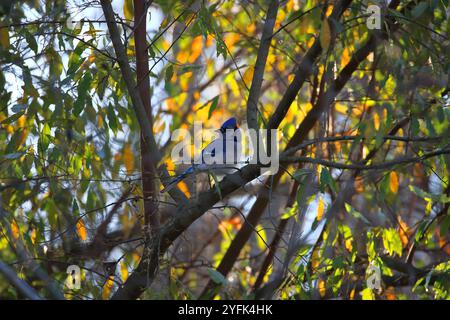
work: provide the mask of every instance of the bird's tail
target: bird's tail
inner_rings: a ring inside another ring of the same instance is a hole
[[[160,193],[164,193],[169,191],[181,181],[185,179],[189,174],[193,172],[193,168],[191,167],[188,169],[170,182],[160,191]]]

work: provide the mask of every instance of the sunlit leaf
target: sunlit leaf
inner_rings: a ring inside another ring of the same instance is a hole
[[[396,172],[395,171],[391,171],[389,175],[389,183],[390,191],[395,194],[398,192],[399,183],[398,178],[398,176]]]

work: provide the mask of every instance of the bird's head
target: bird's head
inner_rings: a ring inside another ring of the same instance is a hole
[[[224,122],[219,130],[222,134],[225,134],[226,132],[226,130],[236,130],[240,127],[238,127],[236,119],[233,117]]]

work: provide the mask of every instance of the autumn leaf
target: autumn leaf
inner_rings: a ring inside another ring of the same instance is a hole
[[[19,238],[20,234],[20,230],[18,225],[16,221],[17,220],[13,220],[11,224],[11,231],[14,238],[15,239],[17,240]]]
[[[36,237],[37,235],[36,230],[37,229],[33,228],[30,233],[30,237],[32,244],[35,244],[36,242]]]
[[[379,130],[380,126],[380,118],[377,112],[376,111],[373,115],[373,119],[374,125],[375,130]]]
[[[82,219],[79,219],[76,225],[76,231],[78,235],[82,241],[86,241],[87,237],[87,234],[85,225]]]
[[[322,279],[320,279],[318,285],[319,293],[322,298],[325,297],[326,293],[325,281]]]
[[[190,197],[190,193],[189,188],[188,188],[186,183],[184,181],[180,181],[178,184],[179,189],[188,197]]]
[[[192,40],[191,49],[191,53],[188,60],[189,63],[193,63],[197,60],[201,53],[203,48],[203,37],[201,36],[197,36]]]
[[[317,207],[317,221],[320,221],[323,217],[325,205],[324,202],[323,197],[320,196],[319,199]]]
[[[134,167],[134,158],[132,150],[130,144],[127,144],[124,149],[123,152],[123,158],[125,167],[127,171],[127,174],[132,174]]]
[[[404,222],[400,216],[398,216],[399,230],[400,239],[401,239],[403,247],[406,247],[409,241],[408,234],[409,229],[407,224]]]
[[[243,75],[243,79],[247,87],[250,87],[253,77],[254,72],[254,68],[255,67],[252,66],[248,67],[246,71],[245,71]]]
[[[112,288],[114,284],[114,276],[110,275],[112,276],[109,276],[107,281],[106,282],[103,287],[102,294],[102,298],[103,300],[107,300],[109,298],[111,291]]]
[[[397,173],[395,171],[391,171],[389,177],[389,186],[392,193],[396,194],[398,191],[399,184],[398,177]]]
[[[373,289],[367,288],[366,288],[360,292],[361,296],[362,296],[362,300],[375,300],[375,295],[372,290]]]
[[[345,67],[349,62],[350,60],[350,52],[348,48],[347,47],[343,50],[341,58],[341,68]]]
[[[120,264],[121,278],[123,283],[124,282],[127,280],[128,276],[128,269],[124,261],[123,260]]]

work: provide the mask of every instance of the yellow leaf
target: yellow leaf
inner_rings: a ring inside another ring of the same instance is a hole
[[[318,285],[319,293],[322,298],[325,296],[326,292],[325,281],[322,279],[320,279]]]
[[[332,12],[334,7],[333,4],[330,4],[327,9],[325,16],[328,17],[330,16]]]
[[[328,50],[330,44],[331,38],[330,26],[328,20],[329,19],[324,19],[322,23],[320,35],[320,42],[321,46],[324,51]]]
[[[19,117],[17,121],[17,124],[18,128],[24,128],[25,126],[26,121],[26,117],[27,116],[23,115]]]
[[[256,237],[257,241],[258,247],[262,250],[266,249],[267,245],[267,238],[266,233],[262,226],[260,225],[258,225],[256,229],[257,231]]]
[[[11,224],[11,231],[14,238],[14,239],[18,239],[20,234],[20,230],[18,225],[16,221],[17,220],[13,220]]]
[[[391,171],[389,178],[389,181],[390,189],[392,193],[396,193],[398,192],[398,188],[399,184],[398,177],[397,173],[395,171]]]
[[[233,47],[234,49],[234,44],[240,39],[240,35],[238,33],[230,32],[225,35],[223,39],[224,42],[229,51],[232,51]]]
[[[113,287],[114,283],[114,276],[109,276],[109,277],[105,284],[103,288],[102,295],[102,299],[104,300],[108,299],[110,295],[111,289]]]
[[[244,72],[243,77],[243,79],[245,83],[247,86],[248,87],[250,86],[253,78],[254,71],[254,67],[252,66],[251,66]]]
[[[352,300],[354,300],[355,293],[355,289],[352,289],[350,293],[349,299]]]
[[[203,48],[203,40],[202,36],[198,36],[194,38],[191,45],[191,52],[190,56],[188,60],[189,63],[193,63],[197,60],[201,53]]]
[[[123,154],[123,158],[125,167],[127,171],[127,174],[131,174],[133,172],[134,164],[134,158],[133,153],[129,144],[127,144],[124,149]]]
[[[32,244],[35,244],[36,242],[36,229],[33,228],[30,233],[30,237]]]
[[[86,241],[87,237],[87,234],[85,225],[82,219],[79,219],[76,225],[76,231],[78,235],[82,241]]]
[[[10,45],[10,41],[8,28],[7,27],[3,27],[1,28],[0,29],[0,46],[6,49],[8,49]]]
[[[345,248],[350,252],[352,252],[353,247],[352,244],[352,239],[350,238],[351,239],[346,239],[345,242]]]
[[[370,288],[366,288],[360,292],[361,296],[362,296],[362,300],[375,300],[375,295],[371,289]]]
[[[373,118],[374,126],[376,130],[379,130],[380,126],[380,118],[377,112],[374,112]]]
[[[341,113],[343,114],[347,114],[348,109],[347,105],[340,103],[336,103],[335,105],[335,109],[336,111]]]
[[[124,2],[123,9],[124,15],[127,20],[132,21],[133,19],[133,14],[134,10],[133,5],[133,1],[131,0],[125,0]]]
[[[325,208],[323,197],[319,197],[317,212],[317,221],[320,221],[322,219],[324,212],[324,206]]]
[[[127,266],[126,266],[124,261],[122,261],[120,265],[121,275],[122,281],[125,282],[127,280],[128,276],[128,270]]]

